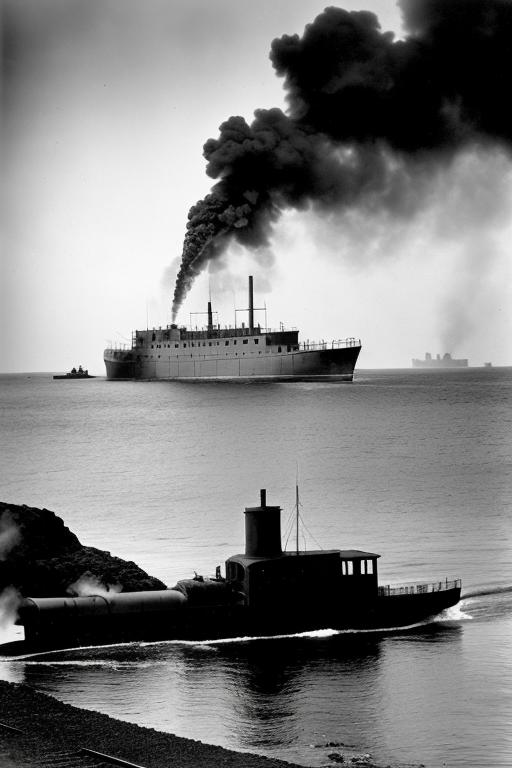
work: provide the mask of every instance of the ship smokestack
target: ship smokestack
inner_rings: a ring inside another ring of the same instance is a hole
[[[249,275],[249,333],[251,336],[254,332],[254,317],[253,294],[253,277]]]
[[[280,516],[281,510],[279,506],[266,506],[266,490],[261,488],[260,495],[260,507],[245,508],[245,533],[246,539],[245,556],[250,557],[277,557],[282,554],[281,539]]]
[[[213,319],[211,301],[208,301],[208,325],[207,329],[209,332],[213,331]]]

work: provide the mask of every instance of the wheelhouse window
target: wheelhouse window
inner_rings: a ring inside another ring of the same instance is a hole
[[[349,560],[343,560],[342,563],[342,575],[353,575],[353,561]]]
[[[228,562],[227,567],[227,576],[229,580],[239,581],[243,581],[244,577],[244,567],[240,563],[234,562]]]

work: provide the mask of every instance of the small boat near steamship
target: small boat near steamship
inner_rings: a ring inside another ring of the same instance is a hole
[[[119,593],[84,597],[26,598],[21,605],[17,623],[25,627],[24,651],[111,643],[179,639],[194,640],[283,635],[323,629],[346,630],[373,630],[406,627],[433,617],[460,600],[461,579],[398,586],[379,585],[377,569],[379,554],[357,550],[299,550],[298,541],[295,551],[282,551],[280,507],[266,505],[266,491],[262,489],[259,506],[245,508],[245,553],[230,556],[225,563],[225,576],[217,565],[215,578],[198,577],[179,581],[171,590]],[[297,495],[297,526],[299,521]]]
[[[84,379],[88,379],[97,378],[93,375],[90,375],[87,369],[83,369],[83,368],[80,364],[78,368],[74,367],[68,372],[64,374],[53,375],[53,380],[69,380]]]

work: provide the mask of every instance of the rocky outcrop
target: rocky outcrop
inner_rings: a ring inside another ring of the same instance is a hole
[[[108,552],[82,545],[75,534],[66,527],[62,519],[49,510],[9,504],[0,501],[0,592],[7,587],[14,587],[21,595],[35,597],[62,596],[73,594],[90,594],[110,589],[127,592],[143,590],[166,589],[165,585],[159,580],[149,575],[132,562],[113,556]]]

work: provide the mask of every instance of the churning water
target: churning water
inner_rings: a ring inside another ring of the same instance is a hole
[[[1,677],[25,682],[73,704],[102,711],[122,719],[241,750],[255,751],[311,765],[326,765],[328,753],[371,753],[376,762],[401,766],[510,766],[512,762],[512,369],[469,369],[456,371],[360,371],[352,384],[211,384],[108,382],[101,380],[58,382],[45,375],[0,376],[2,416],[2,500],[52,508],[83,541],[135,562],[170,585],[196,571],[208,575],[230,555],[243,550],[243,507],[258,504],[259,488],[267,488],[268,503],[283,506],[283,531],[293,507],[297,467],[308,547],[358,548],[381,553],[380,583],[463,578],[463,600],[434,623],[395,633],[338,633],[326,631],[276,639],[243,639],[226,642],[137,644],[75,651],[0,662]]]

